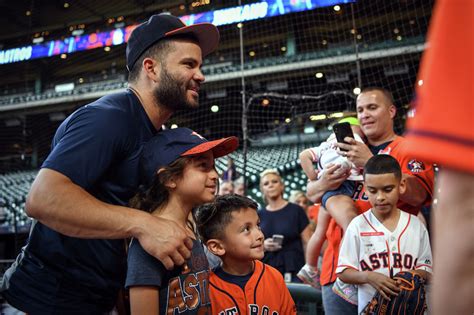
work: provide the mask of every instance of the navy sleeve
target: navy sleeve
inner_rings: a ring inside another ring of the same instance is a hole
[[[297,211],[297,215],[298,229],[299,233],[302,233],[305,228],[309,225],[309,220],[303,208],[297,205],[296,204]]]
[[[128,257],[128,266],[125,287],[127,288],[135,286],[152,286],[161,287],[166,273],[166,269],[157,259],[145,252],[137,240],[135,238],[129,248]]]
[[[72,180],[76,184],[87,190],[92,187],[95,183],[113,162],[123,156],[129,134],[129,119],[125,112],[115,108],[92,106],[86,106],[73,113],[59,128],[54,138],[52,151],[41,167],[55,170],[63,174]]]

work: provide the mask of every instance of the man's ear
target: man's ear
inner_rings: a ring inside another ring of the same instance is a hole
[[[406,191],[407,186],[406,184],[407,180],[406,178],[411,175],[409,175],[404,173],[402,173],[402,177],[400,181],[399,190],[400,195],[403,195]]]
[[[220,257],[221,255],[222,257],[225,253],[225,247],[221,240],[215,239],[211,239],[206,242],[206,246],[207,245],[209,251],[213,254]]]
[[[159,76],[161,64],[159,62],[152,58],[145,58],[142,63],[143,69],[149,79],[155,82],[157,82]]]
[[[395,105],[391,104],[393,105],[390,105],[389,110],[390,116],[393,120],[396,115],[397,110]]]

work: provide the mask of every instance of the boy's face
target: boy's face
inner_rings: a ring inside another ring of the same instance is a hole
[[[405,181],[397,179],[393,173],[389,173],[385,174],[365,174],[365,190],[373,210],[380,215],[387,215],[393,210],[397,208],[397,204],[400,194],[405,191]]]
[[[260,220],[256,211],[251,208],[247,208],[232,212],[232,219],[225,229],[224,233],[224,237],[221,241],[222,245],[225,250],[226,259],[231,259],[235,261],[250,261],[263,258],[264,254],[263,241],[264,243],[264,236],[260,227]]]

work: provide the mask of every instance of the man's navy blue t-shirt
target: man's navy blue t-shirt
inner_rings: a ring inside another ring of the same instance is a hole
[[[126,273],[126,257],[124,240],[81,239],[65,236],[36,221],[32,228],[28,242],[14,265],[7,272],[2,285],[4,295],[13,306],[29,313],[66,313],[95,314],[110,310],[116,300],[118,290],[123,287]],[[157,132],[138,99],[132,91],[128,91],[106,96],[77,110],[64,121],[58,129],[53,140],[52,151],[41,167],[59,172],[100,200],[115,205],[126,205],[128,201],[135,193],[139,184],[139,158],[142,145]]]

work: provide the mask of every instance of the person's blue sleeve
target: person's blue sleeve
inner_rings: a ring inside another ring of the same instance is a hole
[[[60,172],[69,178],[76,184],[82,187],[86,190],[94,186],[97,181],[116,160],[123,158],[127,146],[130,130],[129,125],[130,123],[126,113],[115,108],[100,107],[94,106],[86,106],[79,110],[59,128],[55,137],[52,151],[43,164],[41,168],[48,168]]]
[[[145,252],[137,240],[135,238],[130,245],[128,256],[128,264],[126,281],[125,286],[127,288],[135,286],[152,286],[161,287],[163,284],[163,278],[166,273],[166,269],[157,259]]]
[[[303,231],[309,224],[309,220],[303,208],[297,205],[297,215],[298,229],[299,233],[303,232]]]

